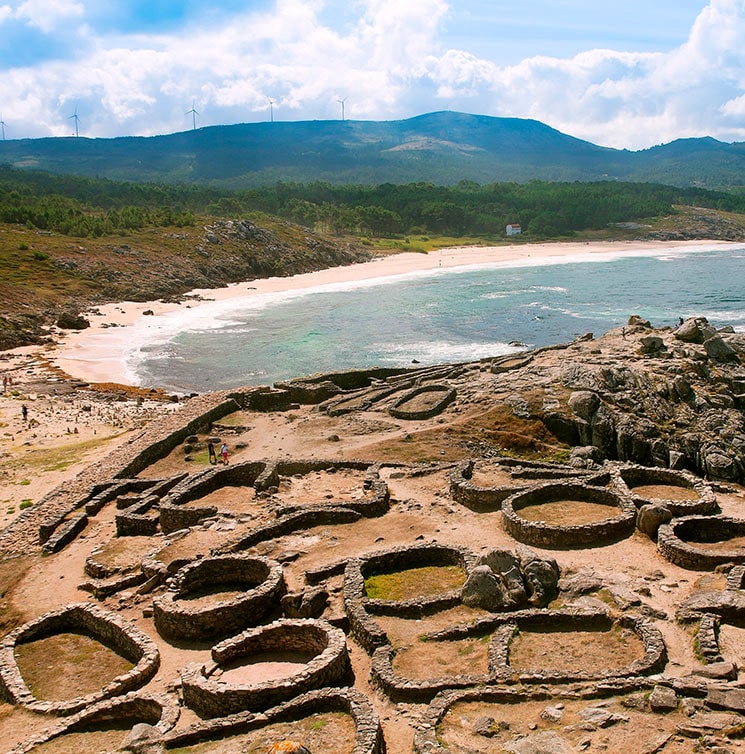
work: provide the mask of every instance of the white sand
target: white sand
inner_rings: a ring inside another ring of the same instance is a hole
[[[318,287],[331,284],[344,284],[437,269],[516,262],[548,260],[552,258],[583,257],[590,255],[627,254],[670,251],[674,249],[709,249],[730,244],[721,241],[663,242],[625,242],[519,244],[490,247],[454,247],[428,253],[403,253],[379,258],[373,261],[287,277],[276,277],[233,284],[223,288],[194,290],[187,295],[203,298],[207,301],[223,301]],[[133,325],[151,317],[142,313],[151,309],[155,317],[177,310],[194,309],[205,303],[197,300],[178,304],[157,302],[125,302],[98,307],[99,314],[87,314],[92,326],[80,332],[58,333],[61,339],[54,352],[47,351],[46,356],[71,376],[89,382],[112,382],[122,384],[136,384],[135,376],[129,372],[126,365]]]

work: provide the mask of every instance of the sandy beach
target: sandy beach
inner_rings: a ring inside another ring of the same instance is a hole
[[[509,263],[538,262],[554,258],[583,257],[589,255],[626,254],[677,249],[710,248],[729,245],[722,241],[659,242],[621,242],[516,244],[493,247],[453,247],[427,253],[403,253],[379,257],[373,261],[287,277],[277,277],[247,281],[216,289],[199,289],[191,291],[181,303],[165,303],[161,301],[112,303],[85,314],[91,323],[91,328],[77,332],[56,332],[58,346],[46,354],[50,361],[72,377],[89,382],[110,382],[128,385],[136,384],[136,377],[127,369],[126,357],[133,325],[145,317],[158,317],[178,309],[192,309],[206,303],[307,289],[333,284],[337,285],[439,269]]]

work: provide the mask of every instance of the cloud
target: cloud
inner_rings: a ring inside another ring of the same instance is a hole
[[[472,106],[476,102],[489,114],[537,118],[567,132],[608,146],[640,148],[684,136],[714,135],[726,140],[745,139],[745,128],[736,121],[745,108],[745,4],[740,0],[712,0],[696,19],[688,39],[681,46],[667,53],[638,53],[599,49],[589,50],[570,58],[532,57],[513,66],[500,68],[461,52],[451,51],[428,62],[428,74],[436,85],[438,94]]]
[[[275,120],[340,118],[339,99],[345,98],[346,118],[390,120],[446,108],[491,115],[536,118],[570,134],[609,146],[639,148],[685,136],[713,135],[724,140],[745,140],[745,0],[709,0],[680,46],[667,52],[636,52],[593,48],[568,58],[536,56],[507,67],[463,49],[444,49],[441,39],[451,11],[446,0],[360,0],[347,8],[343,21],[329,21],[334,0],[278,0],[271,6],[198,25],[184,24],[177,34],[96,34],[82,4],[73,0],[26,0],[15,8],[0,4],[0,21],[25,14],[27,23],[72,24],[74,56],[7,68],[0,79],[0,97],[15,136],[67,135],[71,131],[67,118],[77,105],[82,135],[159,134],[191,127],[186,113],[194,99],[201,125],[268,119],[270,97]]]
[[[51,33],[61,21],[83,17],[85,9],[82,3],[75,0],[25,0],[16,9],[12,16],[32,26],[38,28],[45,33]]]

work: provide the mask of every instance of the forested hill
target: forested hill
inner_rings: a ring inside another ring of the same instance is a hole
[[[187,227],[202,224],[206,218],[251,218],[257,211],[335,236],[391,238],[425,234],[458,238],[468,236],[490,241],[502,239],[507,224],[521,224],[524,237],[535,240],[634,226],[643,233],[660,229],[659,218],[680,213],[680,207],[737,214],[732,226],[718,220],[716,227],[699,227],[681,236],[680,223],[675,222],[677,237],[698,237],[742,240],[745,195],[693,187],[683,188],[650,183],[614,182],[544,182],[480,184],[463,180],[453,187],[425,183],[365,185],[339,185],[318,181],[310,183],[285,183],[240,190],[190,184],[143,184],[25,170],[0,165],[0,222],[77,237],[101,237],[156,227]]]
[[[23,139],[0,142],[0,163],[55,172],[143,182],[204,184],[226,188],[245,188],[273,184],[279,181],[307,182],[323,181],[335,184],[366,184],[426,182],[449,186],[465,180],[483,183],[503,182],[624,180],[742,190],[745,173],[745,143],[727,144],[708,138],[682,140],[638,152],[606,148],[575,138],[533,120],[440,112],[397,121],[322,121],[261,123],[206,127],[165,136],[104,139],[76,138]]]

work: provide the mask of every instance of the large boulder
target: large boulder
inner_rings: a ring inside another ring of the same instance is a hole
[[[707,319],[703,317],[694,317],[686,320],[675,330],[674,337],[679,341],[688,343],[701,344],[708,338],[716,334],[716,330],[710,326]]]
[[[327,591],[321,587],[313,587],[302,592],[285,594],[282,598],[281,603],[282,609],[286,617],[291,618],[319,618],[323,613],[328,605],[329,596]]]
[[[703,345],[706,352],[710,359],[720,362],[737,361],[738,357],[736,351],[730,346],[719,335],[715,335],[704,341]]]
[[[73,312],[64,312],[59,315],[56,323],[58,327],[63,329],[82,330],[90,327],[90,321],[81,315]]]
[[[492,612],[496,612],[511,607],[513,603],[501,578],[494,573],[488,565],[477,565],[471,572],[461,590],[461,601],[469,607],[480,608]]]
[[[596,393],[589,391],[574,391],[570,396],[568,400],[568,404],[574,414],[582,419],[589,421],[599,408],[601,401]]]
[[[560,569],[555,559],[542,559],[535,552],[523,546],[519,546],[517,552],[520,559],[521,570],[527,589],[529,602],[536,607],[544,607],[558,596],[558,583],[560,576]]]
[[[544,414],[542,418],[543,423],[548,430],[552,434],[560,441],[570,445],[574,445],[581,441],[582,435],[582,425],[587,426],[587,423],[580,419],[575,420],[559,411],[549,411]]]
[[[658,336],[649,335],[640,338],[640,350],[642,354],[654,354],[666,350],[663,339]]]
[[[574,447],[570,450],[570,457],[569,464],[572,468],[581,469],[594,469],[602,462],[603,458],[598,448],[591,445]]]
[[[137,723],[127,735],[117,751],[129,753],[130,754],[161,754],[165,751],[162,742],[162,735],[155,727],[144,723]]]
[[[481,556],[476,565],[487,565],[496,575],[500,577],[512,601],[518,605],[526,603],[528,597],[520,570],[520,560],[509,551],[494,549]]]
[[[740,477],[742,469],[735,458],[728,452],[715,446],[710,445],[701,448],[701,460],[706,474],[713,479],[731,481],[737,481]]]
[[[673,517],[671,512],[665,505],[651,504],[645,504],[638,510],[636,525],[638,530],[652,538],[656,537],[658,530],[661,525],[670,521]]]
[[[649,320],[644,319],[638,315],[630,315],[626,326],[633,327],[651,328],[651,324]]]
[[[694,394],[691,386],[688,380],[683,375],[677,375],[673,381],[673,387],[676,395],[683,401],[687,401],[693,398]]]
[[[604,404],[599,407],[594,416],[591,423],[591,435],[589,441],[584,444],[596,446],[602,454],[604,458],[612,458],[615,456],[616,444],[616,429],[613,415]]]

